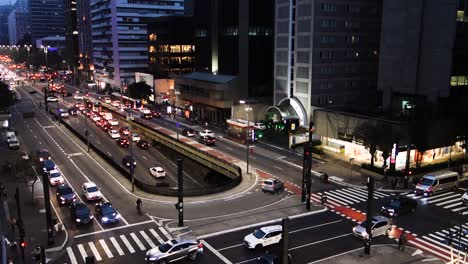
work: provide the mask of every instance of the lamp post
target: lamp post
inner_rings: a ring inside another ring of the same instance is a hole
[[[134,119],[132,110],[127,115],[127,119],[129,123],[130,133],[130,155],[131,159],[130,167],[130,171],[132,186],[132,192],[134,192],[135,183],[134,174],[134,163],[133,150],[132,127],[132,120]]]
[[[50,48],[49,44],[48,46],[45,46],[41,45],[42,50],[43,49],[45,56],[46,68],[46,72],[48,72],[48,59],[47,55],[49,47]]]
[[[246,159],[247,167],[246,171],[248,175],[249,173],[249,159],[250,154],[249,143],[250,125],[248,112],[252,111],[252,109],[245,100],[240,100],[239,103],[244,105],[245,106],[244,110],[245,108],[247,122],[246,135],[245,134],[246,142]]]
[[[28,55],[28,66],[27,66],[30,73],[30,52],[32,45],[26,45],[25,43],[24,47],[26,48]]]

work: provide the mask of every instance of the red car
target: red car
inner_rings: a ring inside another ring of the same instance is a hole
[[[117,139],[117,144],[118,142],[119,146],[124,147],[128,147],[130,144],[129,140],[125,138],[121,138]]]
[[[122,127],[119,129],[119,133],[123,135],[129,135],[130,133],[130,131],[128,127]]]

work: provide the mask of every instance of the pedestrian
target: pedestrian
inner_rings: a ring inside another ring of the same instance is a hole
[[[6,201],[7,199],[7,194],[6,190],[4,191],[3,192],[2,197],[3,201]]]
[[[435,159],[436,153],[434,151],[433,156],[433,162]]]

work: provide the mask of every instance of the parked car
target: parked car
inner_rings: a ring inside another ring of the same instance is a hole
[[[74,203],[72,202],[76,201],[76,195],[71,187],[67,184],[61,184],[63,185],[58,185],[57,188],[56,192],[57,200],[60,205],[69,204]]]
[[[59,185],[64,183],[64,179],[61,173],[58,169],[54,169],[50,171],[49,170],[48,177],[50,185],[55,186],[55,185]]]
[[[388,236],[391,231],[391,226],[389,221],[387,217],[381,216],[373,216],[371,224],[370,222],[371,228],[371,232],[372,238],[383,235]],[[368,239],[369,235],[366,230],[368,224],[367,220],[354,227],[352,230],[354,236],[364,239]]]
[[[152,176],[154,176],[156,178],[164,178],[166,175],[164,169],[162,167],[156,166],[157,167],[152,167],[149,169]]]
[[[254,232],[244,237],[244,244],[247,248],[252,249],[257,249],[268,246],[272,245],[277,244],[281,241],[282,235],[282,225],[274,225],[270,226],[266,226],[254,230]]]
[[[118,138],[116,142],[117,142],[117,144],[121,147],[128,147],[130,144],[129,140],[125,138]]]
[[[101,222],[102,224],[106,224],[115,223],[119,222],[119,221],[121,217],[117,210],[114,208],[110,202],[105,202],[101,203],[98,203],[95,208],[96,213],[99,218],[100,216]]]
[[[84,203],[79,201],[76,201],[71,204],[70,208],[71,212],[71,216],[73,220],[77,225],[84,224],[93,223],[92,219],[94,218],[91,212]]]
[[[415,211],[417,207],[417,201],[413,199],[401,196],[394,198],[387,203],[383,205],[382,206],[381,210],[381,214],[392,217],[395,217],[399,215],[411,212],[415,212]]]
[[[130,167],[130,166],[133,162],[133,166],[136,167],[136,162],[134,158],[128,155],[127,155],[122,158],[122,165],[123,163],[126,167]]]
[[[284,187],[284,185],[282,181],[278,179],[272,178],[268,179],[265,179],[262,184],[262,191],[265,192],[270,192],[274,193],[283,189]]]
[[[203,245],[200,241],[191,239],[187,239],[180,237],[165,242],[157,247],[147,251],[145,259],[147,263],[157,263],[157,264],[173,262],[185,258],[187,258],[191,260],[195,260],[199,254],[203,254]]]
[[[200,137],[207,136],[215,137],[214,136],[214,132],[210,130],[206,129],[201,131],[200,130],[199,135]]]
[[[195,135],[195,131],[192,129],[183,129],[182,131],[182,135],[186,136],[187,137],[194,137]]]
[[[109,134],[111,138],[116,139],[116,138],[120,138],[120,135],[118,131],[114,129],[112,129],[108,131],[108,135]]]
[[[137,142],[137,146],[143,149],[148,149],[149,147],[149,143],[147,141],[141,140]]]
[[[87,201],[93,201],[100,200],[102,199],[102,195],[100,191],[100,188],[93,182],[86,182],[82,185],[81,189],[82,195]]]
[[[210,136],[200,136],[198,139],[199,142],[208,146],[209,145],[214,145],[216,141],[216,139],[214,137]]]

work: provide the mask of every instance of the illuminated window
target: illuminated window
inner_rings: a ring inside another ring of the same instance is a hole
[[[457,10],[457,21],[463,22],[464,20],[464,12],[463,10],[459,10],[458,12]]]
[[[178,45],[171,45],[170,48],[170,52],[173,53],[180,53],[181,51],[181,47]]]
[[[151,53],[157,52],[156,51],[155,46],[151,45],[150,44],[149,51]]]
[[[149,36],[149,40],[152,41],[156,41],[157,39],[157,35],[153,33],[152,32]]]
[[[156,63],[156,58],[152,56],[151,58],[150,56],[150,63],[154,63],[152,64]]]
[[[192,45],[183,45],[181,46],[182,52],[187,53],[193,52],[192,51]]]

